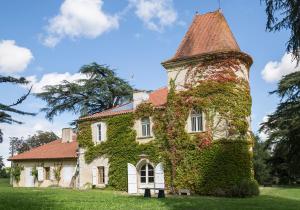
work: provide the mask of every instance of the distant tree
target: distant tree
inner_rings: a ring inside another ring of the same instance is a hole
[[[1,171],[4,167],[5,166],[3,161],[3,157],[1,155],[0,157],[0,169]]]
[[[20,104],[27,98],[31,91],[31,88],[26,94],[19,98],[16,102],[9,105],[8,105],[1,103],[0,104],[0,123],[6,123],[10,124],[15,123],[21,124],[23,123],[19,121],[12,118],[11,113],[14,113],[22,115],[34,115],[34,113],[25,112],[17,109],[15,107]],[[0,83],[20,84],[22,85],[27,84],[28,84],[28,82],[25,78],[21,77],[22,78],[16,78],[8,76],[4,76],[0,75]],[[3,134],[0,128],[0,144],[3,140]]]
[[[297,60],[299,65],[300,59],[300,4],[300,0],[260,0],[265,2],[266,6],[267,22],[266,29],[270,31],[290,30],[290,37],[287,43],[287,52],[291,52]]]
[[[272,172],[279,174],[286,173],[286,179],[291,182],[300,177],[300,107],[300,72],[294,72],[284,77],[279,83],[277,90],[272,92],[271,94],[277,94],[281,99],[276,111],[268,116],[268,120],[261,125],[260,131],[268,133],[268,138],[266,142],[267,146],[272,149],[272,157],[269,162],[272,166]]]
[[[5,167],[5,165],[3,161],[3,157],[1,155],[0,157],[0,178],[8,178],[9,176],[9,172]]]
[[[41,110],[46,112],[46,118],[52,120],[54,116],[66,111],[70,111],[77,114],[78,113],[82,116],[102,111],[123,103],[131,99],[132,95],[132,87],[124,80],[116,76],[115,72],[107,66],[96,64],[98,63],[92,63],[92,64],[83,66],[79,72],[85,76],[85,79],[80,79],[74,82],[63,81],[60,85],[46,86],[44,92],[37,94],[37,97],[43,100],[47,103],[47,107]]]
[[[266,143],[261,140],[258,136],[254,136],[254,140],[253,157],[254,175],[259,184],[263,184],[271,178],[270,173],[270,167],[267,162],[268,161],[270,157],[270,153],[269,152],[266,148]]]
[[[42,131],[37,131],[37,133],[32,136],[28,136],[26,139],[23,137],[20,138],[16,137],[10,137],[10,150],[11,154],[22,153],[36,147],[41,146],[48,143],[58,139],[59,138],[56,134],[52,132]]]

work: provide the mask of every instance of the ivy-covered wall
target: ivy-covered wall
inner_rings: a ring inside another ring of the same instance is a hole
[[[102,119],[84,121],[80,121],[78,126],[79,130],[78,135],[78,140],[80,147],[86,148],[85,159],[88,164],[98,157],[105,156],[109,159],[110,168],[109,169],[109,186],[117,190],[122,190],[127,191],[127,163],[131,163],[135,165],[139,159],[139,155],[143,153],[148,154],[151,161],[158,164],[159,159],[158,148],[155,141],[147,144],[138,144],[136,141],[136,133],[133,129],[134,117],[132,113],[120,115]],[[91,123],[102,121],[106,123],[107,127],[107,140],[101,144],[95,145],[92,141]]]

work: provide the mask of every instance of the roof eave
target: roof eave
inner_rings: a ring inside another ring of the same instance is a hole
[[[161,64],[166,70],[167,68],[175,66],[185,64],[197,61],[201,61],[210,60],[212,56],[217,56],[221,58],[222,57],[234,56],[241,59],[242,60],[250,67],[253,63],[253,60],[251,56],[246,53],[239,51],[217,51],[213,52],[205,53],[197,55],[189,56],[178,58],[172,58],[168,60],[162,62]]]

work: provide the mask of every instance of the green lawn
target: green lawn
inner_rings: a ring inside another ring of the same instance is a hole
[[[64,189],[39,189],[13,188],[8,185],[8,179],[0,179],[0,209],[6,210],[13,209],[23,210],[60,209],[68,209],[72,210],[79,209],[85,209],[89,210],[98,209],[120,209],[124,210],[145,209],[167,209],[182,210],[187,209],[227,210],[276,210],[280,209],[285,210],[300,210],[300,188],[262,188],[260,197],[249,198],[245,199],[229,198],[202,197],[198,196],[186,197],[169,197],[165,199],[160,199],[154,198],[148,199],[138,196],[129,196],[124,193],[105,190],[92,190],[84,191]]]

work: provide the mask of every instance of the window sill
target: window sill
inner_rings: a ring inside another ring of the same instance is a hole
[[[137,140],[150,139],[154,137],[152,136],[148,136],[144,137],[137,137]]]
[[[189,131],[188,134],[192,134],[193,135],[194,134],[205,133],[205,131]]]

